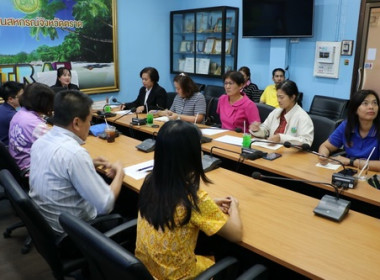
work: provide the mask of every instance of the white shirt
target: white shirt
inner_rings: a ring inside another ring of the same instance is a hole
[[[115,200],[113,193],[108,185],[96,171],[91,158],[86,150],[79,145],[84,143],[80,138],[70,131],[55,125],[49,132],[33,143],[31,151],[30,186],[30,190],[29,194],[39,207],[43,215],[55,231],[61,233],[63,232],[58,220],[59,215],[63,212],[67,212],[86,221],[93,219],[99,214],[104,214],[108,213],[113,209]]]

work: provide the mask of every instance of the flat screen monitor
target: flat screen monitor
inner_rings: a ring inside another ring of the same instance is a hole
[[[243,22],[243,37],[313,37],[313,20],[314,0],[243,0],[242,4]]]

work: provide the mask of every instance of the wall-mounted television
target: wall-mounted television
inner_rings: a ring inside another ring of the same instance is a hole
[[[242,0],[242,5],[243,21],[242,26],[243,30],[242,35],[244,37],[313,37],[313,20],[314,0]]]

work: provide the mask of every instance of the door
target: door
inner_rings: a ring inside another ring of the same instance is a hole
[[[355,90],[362,89],[371,89],[376,91],[380,96],[380,82],[379,84],[380,71],[380,1],[373,1],[370,3],[366,3],[365,6],[364,18],[362,27],[359,26],[358,34],[360,31],[362,36],[359,47],[360,51],[360,56],[357,71]]]

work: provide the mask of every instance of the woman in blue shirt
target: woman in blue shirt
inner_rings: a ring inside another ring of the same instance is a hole
[[[319,149],[319,153],[327,157],[343,145],[346,152],[346,157],[340,156],[336,158],[345,165],[361,168],[359,158],[368,158],[375,146],[375,149],[371,156],[369,163],[369,170],[380,171],[380,135],[379,131],[380,123],[380,118],[378,113],[379,105],[379,98],[376,92],[372,90],[360,90],[352,96],[348,106],[347,119],[341,123],[335,131],[330,135],[329,139],[322,143]],[[326,164],[328,159],[321,157],[319,159],[322,164]]]

